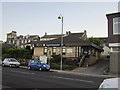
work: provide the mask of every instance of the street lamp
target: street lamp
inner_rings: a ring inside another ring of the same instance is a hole
[[[61,38],[61,61],[60,70],[62,70],[62,52],[63,40],[63,17],[64,16],[60,15],[59,14],[58,19],[61,19],[62,25]]]

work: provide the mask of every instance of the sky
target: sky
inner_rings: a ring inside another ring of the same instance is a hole
[[[2,30],[1,28],[2,35],[0,35],[0,40],[6,41],[6,37],[8,32],[9,34],[12,30],[17,31],[17,35],[39,35],[41,38],[47,31],[47,34],[60,34],[61,32],[61,19],[60,21],[57,17],[61,14],[63,16],[64,24],[64,33],[67,31],[71,31],[72,33],[83,32],[85,29],[87,32],[88,37],[92,37],[90,36],[97,37],[107,37],[108,31],[106,14],[118,12],[118,2],[3,2],[1,3],[0,4],[0,13],[2,10],[2,14],[0,16],[2,20],[1,24]]]

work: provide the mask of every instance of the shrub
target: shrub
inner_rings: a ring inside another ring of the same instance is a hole
[[[72,70],[78,67],[79,66],[68,65],[64,65],[63,63],[62,68],[64,70]],[[50,67],[51,65],[51,69],[61,70],[60,69],[60,63],[51,63]]]
[[[61,55],[59,55],[53,54],[52,57],[51,62],[55,63],[59,63],[61,59]]]

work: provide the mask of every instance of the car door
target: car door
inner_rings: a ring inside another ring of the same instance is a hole
[[[33,70],[35,68],[34,65],[35,62],[33,61],[30,62],[30,66]]]
[[[5,64],[3,65],[9,66],[9,64],[10,62],[8,58],[5,58],[3,62]]]
[[[39,69],[38,63],[39,64],[36,60],[34,63],[34,67],[35,69]]]

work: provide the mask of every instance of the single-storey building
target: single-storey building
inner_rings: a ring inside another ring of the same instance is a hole
[[[83,40],[73,35],[70,34],[68,35],[63,36],[63,43],[61,46],[61,37],[60,37],[56,39],[45,41],[35,41],[31,42],[34,46],[34,51],[33,58],[39,58],[41,56],[45,56],[43,55],[49,56],[55,54],[57,55],[60,54],[60,56],[62,51],[62,56],[65,58],[76,58],[83,57],[81,56],[85,54],[85,53],[89,54],[91,58],[91,63],[90,61],[91,65],[93,60],[94,62],[92,63],[94,63],[99,59],[100,59],[101,52],[104,50],[93,43],[90,42],[86,40]],[[61,47],[62,45],[62,49]]]

